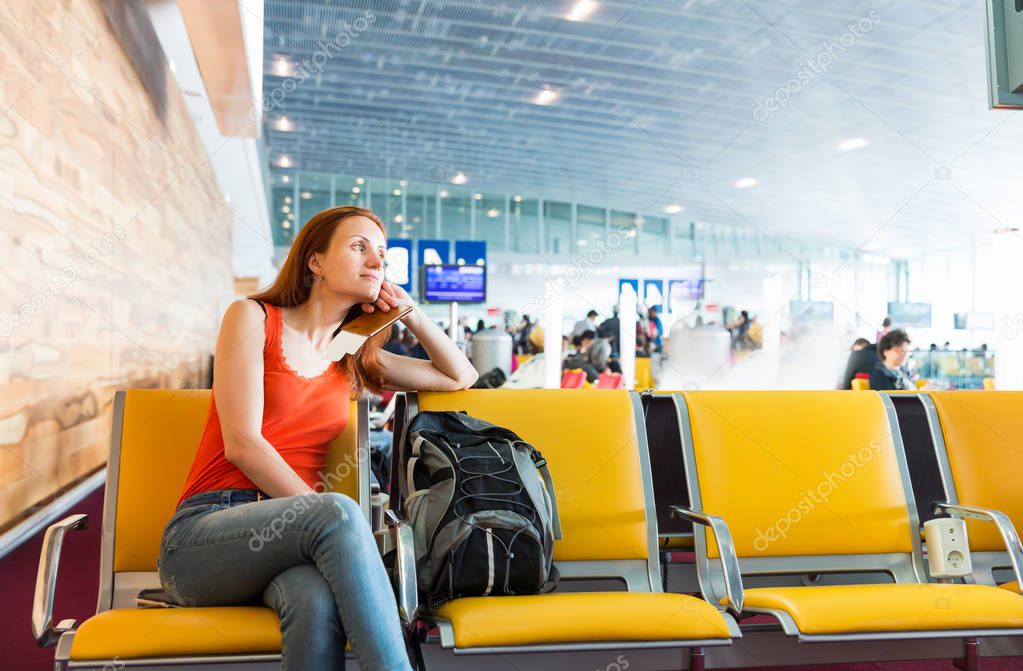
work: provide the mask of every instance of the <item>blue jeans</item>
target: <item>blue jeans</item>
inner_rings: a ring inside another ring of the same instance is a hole
[[[350,641],[361,671],[410,671],[394,596],[371,531],[358,504],[346,495],[328,493],[244,502],[230,500],[246,490],[224,490],[202,494],[202,502],[190,505],[191,497],[182,503],[164,530],[158,564],[162,587],[182,606],[242,605],[261,602],[279,613],[282,635],[282,670],[344,670],[346,639]]]

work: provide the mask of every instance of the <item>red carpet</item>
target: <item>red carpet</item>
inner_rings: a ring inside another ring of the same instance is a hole
[[[0,629],[0,671],[46,671],[52,668],[53,650],[37,648],[31,634],[31,607],[42,536],[34,538],[0,561],[0,594],[4,594],[2,622]],[[81,622],[95,613],[98,581],[103,492],[102,488],[74,507],[73,511],[89,514],[90,529],[66,535],[62,556],[54,615],[56,620],[73,618]],[[762,667],[745,671],[781,671],[788,668],[797,671],[957,671],[951,662],[928,661]],[[988,658],[981,661],[981,671],[1023,671],[1023,658]]]

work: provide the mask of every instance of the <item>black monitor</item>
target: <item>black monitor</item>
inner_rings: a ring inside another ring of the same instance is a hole
[[[420,285],[420,296],[423,303],[432,303],[456,302],[463,303],[482,303],[486,301],[486,267],[481,265],[425,265],[421,266]]]

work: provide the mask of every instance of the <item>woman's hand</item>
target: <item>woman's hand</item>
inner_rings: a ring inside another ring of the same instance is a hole
[[[388,281],[383,281],[378,296],[374,302],[361,304],[362,312],[371,313],[377,310],[387,312],[401,303],[414,306],[414,302],[405,290],[400,286]]]

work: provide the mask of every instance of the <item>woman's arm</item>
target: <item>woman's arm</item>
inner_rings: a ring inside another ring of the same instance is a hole
[[[216,344],[214,362],[214,394],[225,447],[225,458],[236,466],[260,489],[272,497],[310,494],[314,492],[284,460],[276,449],[262,436],[263,402],[263,350],[265,342],[264,312],[254,301],[246,299],[233,302],[225,313]]]
[[[426,351],[429,360],[416,359],[381,351],[380,357],[387,389],[398,391],[451,391],[469,388],[478,378],[478,374],[464,354],[442,330],[416,308],[402,320],[406,327],[415,335]]]

